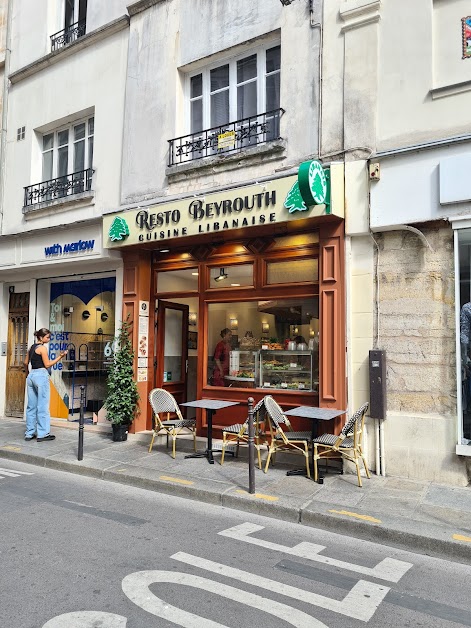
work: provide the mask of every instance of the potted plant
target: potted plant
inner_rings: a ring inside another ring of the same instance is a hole
[[[104,405],[107,411],[107,419],[112,423],[113,435],[113,441],[123,441],[127,440],[128,429],[134,418],[136,413],[139,395],[133,369],[134,353],[130,336],[131,330],[131,324],[127,321],[123,321],[114,342],[115,349],[113,361],[107,377],[107,394]]]

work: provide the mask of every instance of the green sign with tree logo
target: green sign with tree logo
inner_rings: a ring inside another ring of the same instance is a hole
[[[305,211],[310,207],[317,205],[326,205],[326,214],[330,213],[330,175],[329,171],[324,169],[318,161],[308,161],[302,163],[299,168],[297,181],[292,186],[285,200],[284,205],[290,213],[297,211]]]
[[[108,234],[109,237],[112,242],[125,240],[128,237],[130,233],[128,225],[125,219],[121,217],[115,217],[110,227]]]

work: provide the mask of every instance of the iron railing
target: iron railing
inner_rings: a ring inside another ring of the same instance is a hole
[[[195,133],[169,140],[169,154],[168,165],[171,166],[211,156],[239,151],[245,148],[252,147],[266,142],[280,139],[280,118],[284,112],[282,108],[242,119]]]
[[[53,52],[75,41],[86,34],[86,20],[81,21],[77,22],[66,28],[50,36],[51,42],[51,51]]]
[[[40,203],[67,197],[91,190],[94,169],[87,169],[29,186],[25,187],[24,202],[25,207]]]

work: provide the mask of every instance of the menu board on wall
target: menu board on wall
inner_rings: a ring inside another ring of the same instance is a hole
[[[138,339],[138,358],[147,358],[148,354],[148,326],[149,318],[145,316],[139,316]]]
[[[137,381],[140,382],[146,382],[147,380],[147,368],[138,368],[137,377]]]

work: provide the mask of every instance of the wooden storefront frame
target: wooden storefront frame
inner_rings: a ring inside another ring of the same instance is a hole
[[[320,344],[319,349],[319,393],[276,390],[276,398],[285,409],[299,405],[317,405],[321,407],[346,408],[346,362],[344,224],[343,220],[318,218],[300,222],[298,231],[291,222],[289,232],[302,234],[316,231],[319,235],[319,245],[299,246],[294,257],[292,250],[264,250],[264,239],[287,235],[277,226],[277,233],[268,234],[257,228],[247,229],[246,236],[213,244],[206,238],[188,238],[188,245],[178,251],[159,255],[157,261],[151,250],[123,250],[124,272],[123,301],[123,317],[138,321],[139,300],[150,301],[152,313],[156,299],[175,300],[179,298],[199,297],[198,336],[200,349],[198,358],[204,366],[208,362],[207,333],[208,305],[212,303],[233,302],[271,298],[284,299],[319,295]],[[318,258],[319,282],[267,286],[265,261],[309,257],[315,254]],[[210,267],[223,267],[254,262],[254,286],[226,289],[208,288]],[[181,293],[170,292],[156,293],[156,272],[198,268],[198,290]],[[206,385],[204,381],[206,368],[198,368],[197,398],[233,399],[245,403],[251,394],[257,400],[267,392],[262,389],[231,389]],[[141,397],[140,412],[133,425],[133,432],[151,428],[151,414],[147,398],[154,385],[153,359],[149,358],[148,381],[137,384]],[[154,347],[155,339],[151,313],[149,329],[149,347]],[[241,405],[230,421],[241,419],[246,411]],[[237,245],[249,242],[249,251],[239,251]],[[137,325],[133,327],[133,346],[137,348]],[[339,418],[333,427],[337,432],[340,428],[343,418]],[[199,431],[204,426],[199,423]]]

